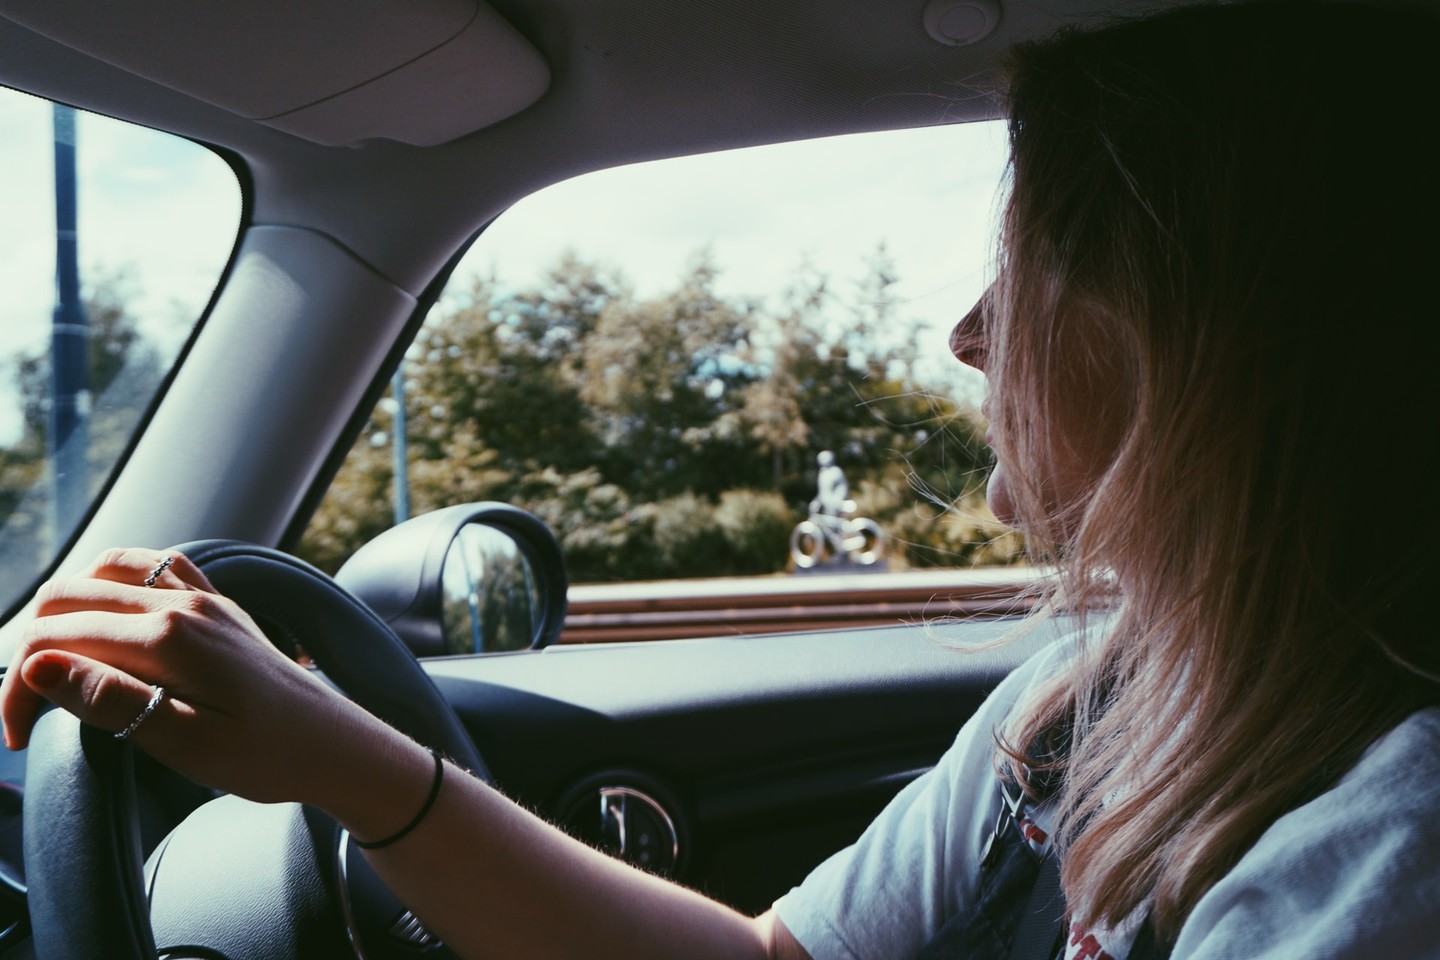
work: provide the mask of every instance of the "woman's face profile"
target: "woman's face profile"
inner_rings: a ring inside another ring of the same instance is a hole
[[[987,379],[986,401],[980,410],[988,422],[992,419],[989,403],[990,393],[993,386],[988,369],[989,351],[989,335],[987,331],[987,312],[990,308],[994,290],[993,284],[978,299],[975,305],[961,318],[952,331],[949,342],[950,350],[958,361],[984,374]],[[1008,483],[1007,474],[992,427],[986,431],[985,442],[995,453],[995,461],[987,482],[986,497],[988,505],[997,519],[1010,526],[1020,526]]]
[[[1053,383],[1047,385],[1049,420],[1041,426],[1046,434],[1029,447],[1045,450],[1043,475],[1030,477],[1043,499],[1045,508],[1052,516],[1075,517],[1113,460],[1129,419],[1128,378],[1116,353],[1092,342],[1081,348],[1082,338],[1100,336],[1095,324],[1072,312],[1056,319],[1050,332],[1070,344],[1070,348],[1053,350],[1061,365]],[[1017,467],[1013,454],[1018,438],[1008,437],[994,425],[996,390],[1011,388],[998,382],[991,364],[993,286],[957,324],[950,335],[950,349],[956,359],[986,375],[987,390],[981,413],[991,425],[984,436],[996,459],[987,483],[986,502],[999,521],[1022,530],[1026,527],[1014,497],[1013,476]]]

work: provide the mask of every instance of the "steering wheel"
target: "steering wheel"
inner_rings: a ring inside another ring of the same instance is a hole
[[[157,948],[151,908],[169,904],[167,940],[189,949],[166,956],[219,958],[316,956],[308,927],[317,915],[343,915],[357,953],[357,918],[399,918],[403,929],[391,946],[411,957],[423,931],[412,923],[358,856],[348,855],[348,839],[329,818],[295,804],[256,804],[225,796],[196,810],[156,851],[144,876],[131,747],[61,711],[52,709],[37,721],[28,752],[23,827],[30,921],[37,960],[154,960]],[[459,718],[401,640],[375,614],[319,570],[280,551],[236,541],[206,540],[178,546],[222,593],[240,603],[279,648],[294,657],[299,644],[334,684],[366,709],[488,781],[488,772]],[[218,910],[241,919],[220,948],[185,939],[191,929],[213,926]],[[386,938],[365,937],[364,956],[372,960],[386,952]],[[167,873],[177,878],[164,889],[160,889]],[[344,945],[332,926],[333,942]]]

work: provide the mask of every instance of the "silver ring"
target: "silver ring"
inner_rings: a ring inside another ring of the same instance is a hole
[[[145,587],[153,588],[159,576],[174,563],[174,556],[165,556],[160,560],[158,564],[145,579],[143,582]]]
[[[153,695],[144,708],[124,729],[114,735],[115,741],[125,741],[148,719],[159,706],[167,694],[163,686],[155,686]]]

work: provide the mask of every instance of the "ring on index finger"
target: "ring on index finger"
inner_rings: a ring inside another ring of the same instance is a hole
[[[174,556],[166,556],[161,559],[157,565],[143,581],[145,587],[152,588],[156,585],[157,578],[174,563]]]

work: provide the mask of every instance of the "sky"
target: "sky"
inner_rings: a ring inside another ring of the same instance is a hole
[[[945,356],[944,336],[983,288],[990,260],[1006,137],[998,124],[977,124],[828,139],[643,164],[588,175],[549,188],[518,203],[481,236],[456,272],[457,283],[489,273],[516,287],[532,284],[566,250],[621,270],[642,297],[669,291],[694,252],[707,245],[721,271],[718,289],[724,295],[778,298],[803,261],[826,273],[843,294],[864,274],[866,260],[883,240],[900,273],[901,318],[922,328],[926,376],[975,383]],[[241,203],[234,177],[219,159],[193,144],[100,118],[81,116],[77,131],[81,281],[121,270],[128,276],[143,330],[174,345],[204,305],[233,245]],[[0,373],[0,446],[15,441],[20,422],[11,356],[46,349],[54,292],[54,222],[51,111],[48,103],[0,89]]]
[[[83,288],[99,276],[124,272],[135,295],[134,308],[143,329],[153,339],[177,349],[190,320],[202,310],[233,247],[240,213],[239,187],[229,168],[210,152],[188,142],[99,117],[79,115],[76,127],[76,147],[79,258]],[[48,103],[0,88],[0,445],[15,442],[19,427],[13,356],[47,349],[55,294],[55,234],[52,111]]]
[[[792,282],[798,266],[807,261],[826,273],[843,295],[864,274],[866,262],[883,240],[900,273],[901,316],[926,328],[924,343],[931,377],[948,377],[956,367],[943,346],[949,329],[968,310],[987,282],[1006,144],[1003,124],[973,124],[823,139],[647,163],[593,174],[550,187],[516,204],[479,238],[456,274],[494,272],[502,281],[520,284],[536,279],[567,248],[618,268],[644,297],[669,291],[695,251],[708,246],[720,268],[719,293],[775,298]]]

